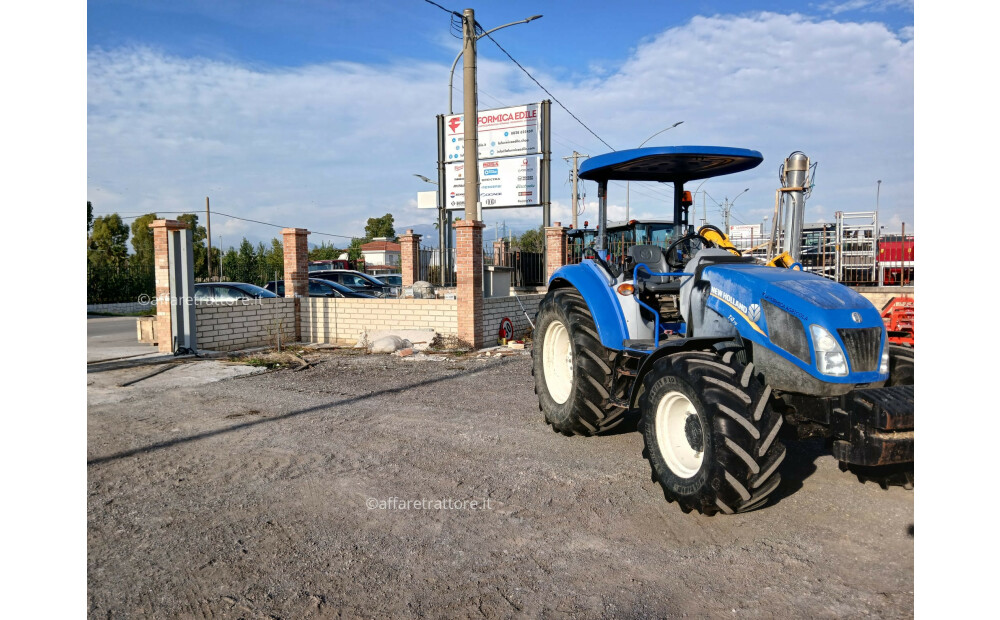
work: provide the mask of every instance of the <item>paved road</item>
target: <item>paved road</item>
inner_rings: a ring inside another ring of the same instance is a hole
[[[136,317],[101,317],[88,315],[87,322],[87,362],[130,356],[157,353],[156,346],[138,343],[136,328]]]

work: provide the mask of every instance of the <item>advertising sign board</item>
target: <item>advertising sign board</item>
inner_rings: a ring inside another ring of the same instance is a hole
[[[539,188],[540,154],[524,157],[513,157],[501,159],[488,159],[479,161],[480,200],[484,208],[495,207],[510,207],[535,205],[540,202]],[[464,208],[465,164],[460,162],[447,165],[448,184],[445,197],[445,206],[449,209]]]
[[[478,157],[482,159],[528,155],[540,152],[539,125],[539,103],[491,110],[486,110],[478,112]],[[445,117],[445,146],[446,162],[464,161],[464,115],[451,115]]]
[[[761,225],[757,224],[753,225],[731,225],[729,233],[730,240],[734,243],[746,244],[763,242]]]

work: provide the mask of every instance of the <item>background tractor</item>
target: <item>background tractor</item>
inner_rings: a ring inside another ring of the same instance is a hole
[[[912,484],[913,438],[912,351],[907,359],[893,359],[880,311],[852,289],[795,268],[796,243],[769,266],[739,252],[722,231],[708,225],[691,234],[687,215],[691,202],[685,182],[749,170],[762,162],[758,151],[725,147],[677,146],[618,151],[591,158],[581,167],[580,177],[598,182],[598,239],[580,264],[565,266],[553,274],[536,318],[533,370],[540,408],[552,428],[566,435],[594,435],[619,427],[637,410],[653,479],[661,485],[666,498],[688,511],[735,513],[762,507],[780,483],[779,467],[786,454],[781,437],[827,437],[841,466],[868,476],[884,469]],[[673,182],[673,237],[668,247],[637,243],[621,255],[607,250],[607,187],[612,180]],[[781,169],[791,205],[786,216],[792,231],[802,216],[809,160],[795,152]]]

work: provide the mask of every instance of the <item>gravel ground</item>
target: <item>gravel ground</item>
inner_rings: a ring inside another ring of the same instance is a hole
[[[913,613],[913,491],[859,483],[815,442],[792,443],[781,469],[783,484],[768,507],[745,515],[705,517],[668,503],[650,477],[638,432],[593,438],[567,438],[544,425],[532,387],[529,355],[428,361],[340,352],[311,353],[318,365],[300,372],[285,370],[248,375],[249,368],[216,361],[192,362],[124,388],[116,386],[150,372],[149,366],[88,374],[88,614],[93,618],[144,617],[260,618],[429,616],[742,617],[911,617]]]

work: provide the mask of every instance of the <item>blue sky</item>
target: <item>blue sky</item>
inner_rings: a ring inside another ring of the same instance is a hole
[[[212,196],[213,209],[247,218],[351,236],[361,234],[367,218],[392,212],[399,227],[431,223],[433,213],[415,209],[416,192],[431,188],[411,175],[435,176],[434,115],[446,111],[448,70],[461,45],[449,28],[449,14],[423,0],[339,2],[127,1],[88,2],[88,196],[98,212],[203,211],[205,195]],[[733,223],[757,223],[773,209],[778,166],[791,151],[803,150],[819,164],[815,191],[807,206],[807,220],[833,222],[834,212],[874,210],[876,181],[881,178],[880,211],[885,228],[914,230],[913,215],[913,5],[907,1],[836,0],[813,2],[525,2],[438,4],[459,11],[470,5],[486,29],[540,13],[544,19],[498,31],[496,39],[587,126],[616,149],[629,148],[680,119],[685,123],[649,144],[713,144],[760,149],[766,161],[754,171],[707,182],[707,217],[721,224],[717,205],[750,187],[735,205]],[[486,38],[480,42],[480,109],[538,101],[547,97]],[[553,219],[569,222],[568,167],[562,159],[575,149],[594,156],[609,149],[555,105],[553,127]],[[668,192],[662,187],[638,188],[633,183],[629,205],[632,216],[657,217],[669,213]],[[224,243],[269,239],[277,229],[213,217],[213,236],[225,235]],[[499,219],[520,230],[540,222],[539,210],[488,211],[485,218],[490,229]],[[610,190],[611,217],[624,215],[624,191]],[[586,186],[587,206],[581,218],[594,220],[596,188]],[[455,102],[460,107],[461,71],[456,72]]]

